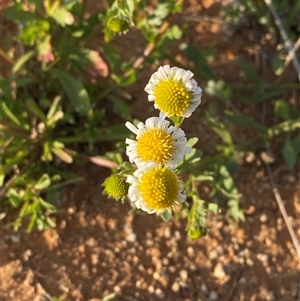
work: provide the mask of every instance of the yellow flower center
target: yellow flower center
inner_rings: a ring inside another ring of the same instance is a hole
[[[140,158],[145,162],[153,161],[158,164],[163,164],[167,162],[172,156],[174,148],[174,142],[170,135],[163,130],[158,128],[148,130],[139,137],[137,144],[137,152]]]
[[[171,206],[178,198],[178,192],[179,186],[175,172],[164,167],[157,167],[148,171],[142,175],[140,184],[139,185],[139,189],[144,200],[147,206],[151,209],[157,210],[167,208]]]
[[[157,86],[154,94],[155,98],[155,102],[160,110],[164,113],[169,116],[182,116],[185,111],[190,105],[191,93],[184,87],[183,83],[179,81],[175,81],[174,79],[168,79],[168,80],[160,82]]]

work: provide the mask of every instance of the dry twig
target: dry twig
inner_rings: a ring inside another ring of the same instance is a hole
[[[275,20],[275,24],[276,24],[279,30],[281,36],[283,40],[285,48],[288,53],[288,57],[290,57],[293,63],[293,65],[297,73],[299,82],[300,82],[300,64],[296,56],[295,55],[295,47],[293,47],[291,42],[283,26],[282,22],[277,13],[272,3],[272,0],[264,0],[266,4],[269,8]]]

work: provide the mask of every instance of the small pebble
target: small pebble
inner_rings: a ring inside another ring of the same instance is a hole
[[[204,284],[202,284],[200,288],[203,293],[206,293],[208,290],[207,286]]]
[[[218,299],[218,293],[215,291],[211,291],[209,295],[209,299],[213,301]]]
[[[262,262],[266,262],[268,260],[268,256],[269,255],[260,253],[258,254],[257,255],[257,259],[261,261]]]
[[[260,215],[259,220],[260,218],[260,222],[264,223],[267,222],[268,218],[269,217],[265,214],[261,214],[263,215]]]
[[[151,284],[148,288],[148,292],[152,294],[153,292],[154,294],[154,290],[155,291],[153,286]]]
[[[215,249],[213,250],[209,253],[209,259],[212,260],[216,258],[217,258],[218,254],[216,250]]]
[[[165,239],[166,238],[170,238],[171,236],[171,232],[169,227],[167,227],[166,229],[165,227],[164,234]]]
[[[179,292],[180,288],[180,286],[178,282],[174,282],[172,286],[172,291],[175,292]]]
[[[224,278],[226,275],[222,264],[221,263],[217,263],[216,267],[215,265],[214,273],[214,277],[218,278],[219,279]]]
[[[193,248],[189,246],[187,249],[187,252],[189,256],[194,256],[194,249]]]
[[[117,284],[114,288],[114,293],[119,294],[121,293],[121,289]]]
[[[159,288],[158,287],[155,291],[155,295],[159,298],[161,299],[165,297],[165,295],[161,289]]]
[[[136,241],[136,234],[132,233],[131,233],[126,236],[126,240],[129,242],[133,242]]]
[[[186,281],[188,278],[188,272],[185,270],[181,270],[179,274],[181,279],[181,280]]]

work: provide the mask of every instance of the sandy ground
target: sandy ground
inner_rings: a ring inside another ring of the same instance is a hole
[[[10,223],[15,213],[10,213],[1,222],[0,235],[0,301],[39,301],[52,300],[87,301],[113,300],[120,301],[152,300],[205,301],[300,301],[300,265],[285,224],[277,205],[264,167],[254,159],[251,163],[242,162],[234,177],[242,196],[241,205],[247,220],[237,225],[220,216],[208,215],[208,235],[197,242],[188,240],[185,231],[186,217],[166,223],[156,216],[143,213],[128,215],[129,207],[105,198],[102,194],[101,183],[109,173],[107,169],[89,164],[76,170],[87,181],[79,186],[69,186],[63,190],[59,202],[59,212],[55,217],[58,227],[54,229],[27,234],[22,227],[17,233],[11,229]],[[236,28],[224,28],[220,18],[218,1],[185,1],[185,11],[177,17],[179,22],[188,21],[191,25],[186,40],[202,51],[213,45],[217,47],[219,53],[210,65],[217,77],[232,81],[241,81],[242,77],[234,66],[227,63],[239,55],[243,55],[256,62],[255,43],[247,32]],[[300,197],[299,170],[287,170],[280,158],[272,168],[274,177],[298,239],[300,239]],[[216,142],[201,119],[210,98],[204,94],[202,106],[185,125],[186,135],[200,137],[200,147],[206,154]],[[133,96],[132,103],[133,115],[143,120],[154,113],[151,105],[146,102],[146,96],[140,97],[151,70],[143,70],[137,82],[128,92]],[[127,42],[121,39],[118,43],[120,47],[127,43],[140,43],[134,34],[129,34]],[[174,60],[185,64],[184,58],[179,54],[175,54]],[[169,53],[176,53],[178,49],[174,46]],[[239,133],[242,137],[248,134],[241,129]],[[254,113],[260,114],[259,109],[251,108]]]

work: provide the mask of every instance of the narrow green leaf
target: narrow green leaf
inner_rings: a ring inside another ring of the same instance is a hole
[[[271,62],[272,68],[274,72],[277,76],[281,75],[284,70],[285,60],[281,59],[280,60],[280,55],[282,54],[278,53],[274,55]]]
[[[41,159],[44,161],[52,161],[53,159],[53,157],[51,151],[51,146],[50,148],[51,143],[48,139],[43,145],[43,153]]]
[[[33,213],[31,216],[30,221],[27,227],[26,231],[29,233],[31,232],[36,224],[37,220],[37,214],[38,213],[34,212]]]
[[[116,295],[117,294],[111,293],[113,294],[110,294],[102,298],[102,301],[113,301],[115,299]]]
[[[202,174],[198,175],[196,178],[195,176],[195,180],[202,182],[213,182],[214,180],[213,176],[209,175]]]
[[[285,140],[284,145],[282,150],[283,156],[285,160],[286,165],[290,168],[293,168],[297,160],[297,153],[294,148],[288,135]]]
[[[222,139],[224,143],[228,144],[232,144],[232,138],[230,133],[228,127],[225,126],[225,124],[219,121],[219,122],[214,118],[210,116],[207,116],[207,120],[209,124],[209,125],[216,134]]]
[[[5,178],[5,174],[0,173],[0,187],[2,187],[4,183]]]
[[[64,149],[58,148],[53,148],[55,147],[51,148],[51,151],[60,159],[64,162],[69,164],[73,162],[73,160],[72,156],[63,150]]]
[[[19,126],[21,126],[21,124],[19,120],[13,113],[9,108],[4,101],[1,101],[0,103],[2,111],[13,123]]]
[[[26,100],[26,104],[31,112],[35,114],[40,120],[45,121],[46,119],[45,115],[44,114],[34,100],[30,98]]]
[[[5,14],[7,18],[15,22],[19,22],[23,24],[28,23],[26,22],[33,21],[39,19],[39,16],[29,11],[25,11],[23,7],[21,5],[15,4],[9,7],[8,7],[4,10],[4,14]]]
[[[230,111],[225,111],[225,114],[228,119],[232,122],[239,125],[244,126],[251,127],[258,130],[265,131],[267,130],[266,127],[265,127],[257,122],[251,117],[247,115],[241,114],[238,115]]]
[[[35,189],[38,190],[42,190],[48,187],[51,183],[51,182],[50,178],[48,174],[43,174],[39,179],[35,185],[34,186]]]
[[[300,154],[300,131],[297,136],[292,140],[292,145],[294,149],[297,154]]]
[[[241,102],[246,104],[253,105],[260,103],[264,101],[275,99],[273,98],[279,96],[281,92],[278,92],[278,90],[264,91],[266,90],[258,90],[253,94],[248,96],[244,96],[241,98],[240,99]]]
[[[37,199],[39,200],[40,205],[44,208],[49,212],[54,213],[52,212],[56,212],[56,207],[50,203],[41,198]]]
[[[87,91],[82,84],[76,79],[67,73],[59,69],[52,69],[52,72],[56,75],[63,87],[69,98],[71,104],[75,110],[79,113],[83,115],[87,115],[90,108],[90,102],[91,104]]]
[[[57,111],[61,100],[61,98],[62,97],[58,96],[54,98],[50,107],[47,114],[47,120],[52,118]]]
[[[248,79],[254,82],[258,83],[260,82],[260,78],[255,69],[247,62],[244,59],[240,58],[232,62],[236,65],[239,66],[244,73],[247,79]]]
[[[20,204],[22,200],[21,199],[19,195],[15,189],[11,188],[10,188],[7,193],[7,196],[9,200],[13,207],[17,208]]]
[[[28,60],[32,58],[36,53],[35,51],[32,51],[28,52],[19,58],[14,65],[12,69],[12,74],[14,74],[18,72]]]

